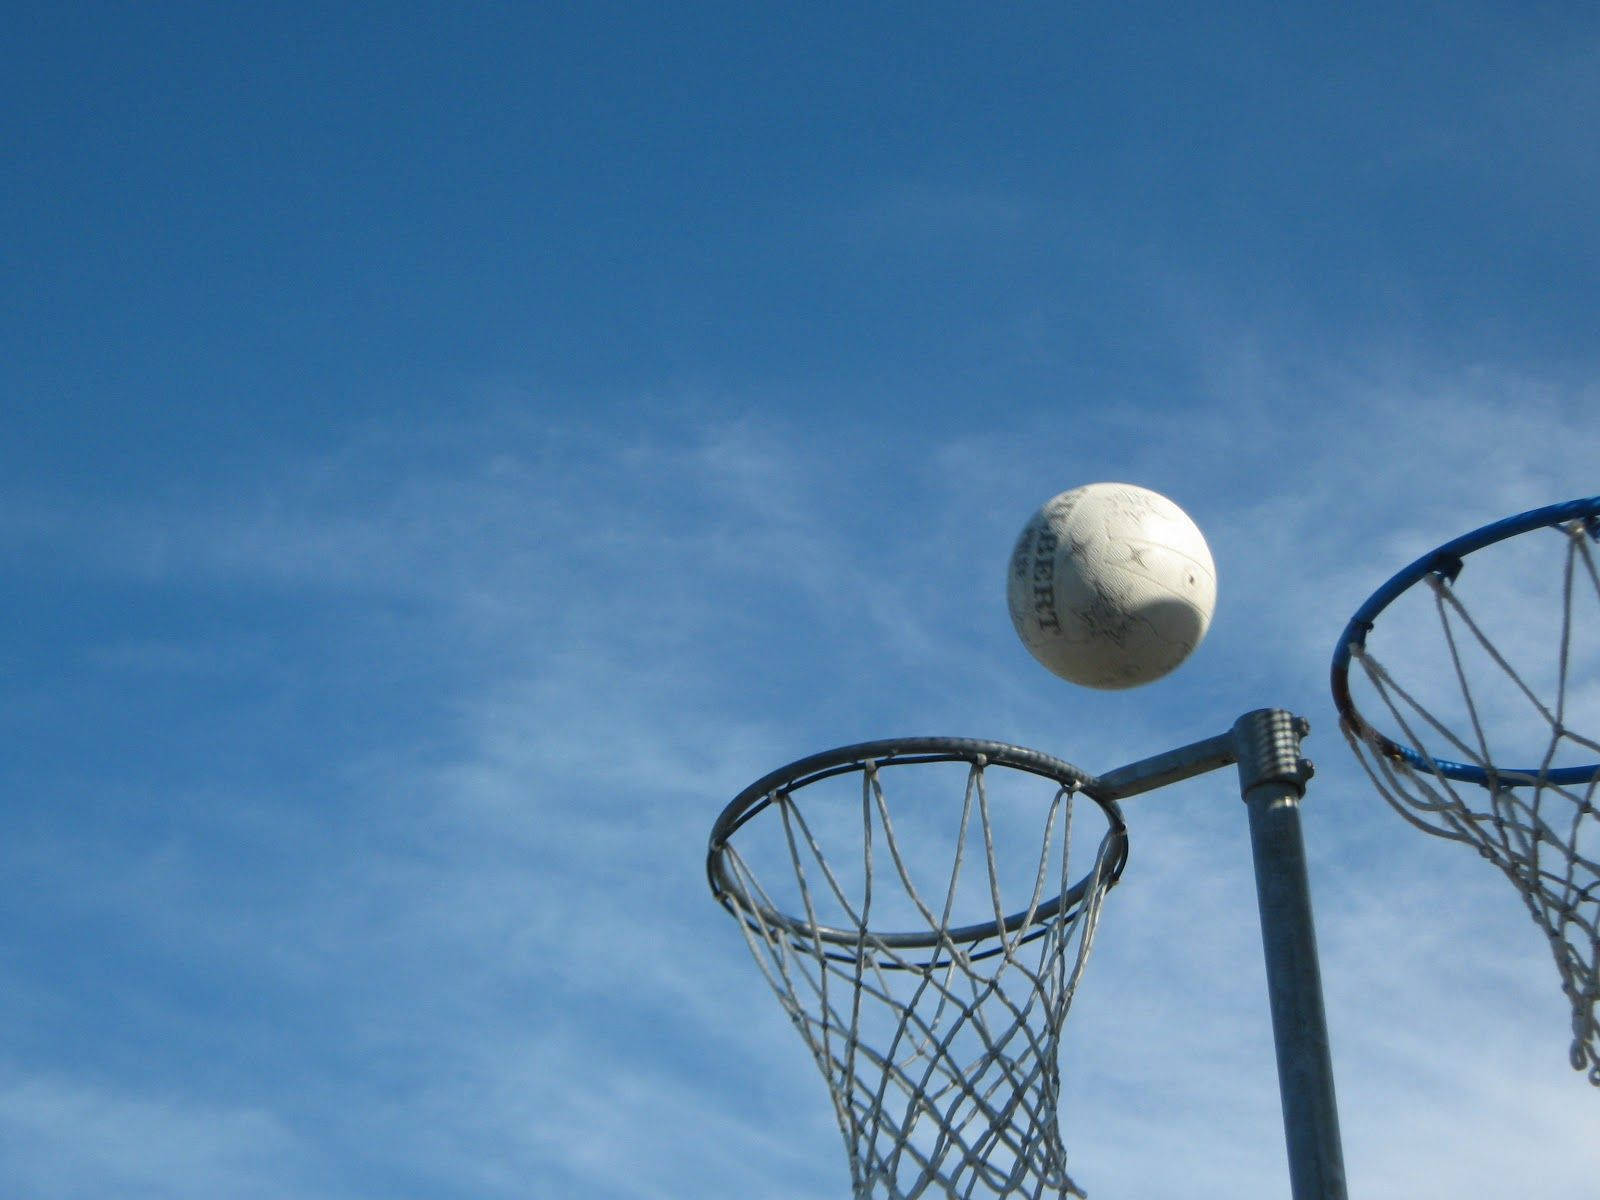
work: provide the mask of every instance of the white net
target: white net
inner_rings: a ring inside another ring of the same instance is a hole
[[[1384,662],[1369,645],[1351,648],[1351,663],[1368,686],[1359,706],[1367,727],[1345,720],[1345,734],[1378,789],[1405,818],[1430,833],[1472,845],[1515,885],[1553,952],[1572,1015],[1571,1063],[1600,1087],[1600,821],[1595,804],[1600,771],[1600,583],[1592,547],[1593,525],[1578,521],[1558,528],[1559,549],[1546,529],[1505,544],[1491,570],[1472,558],[1471,576],[1488,585],[1468,598],[1460,582],[1440,573],[1427,576],[1408,610],[1385,611]],[[1403,673],[1385,664],[1391,659],[1407,663]]]
[[[766,797],[766,845],[741,833],[742,850],[724,845],[721,899],[738,918],[757,963],[828,1080],[858,1200],[1082,1196],[1068,1174],[1057,1114],[1059,1033],[1092,943],[1102,899],[1120,869],[1127,844],[1119,820],[1106,830],[1076,887],[1072,845],[1075,794],[1072,785],[1000,768],[981,757],[954,764],[870,762]],[[928,805],[899,801],[893,821],[886,780],[926,787],[940,776],[962,794],[951,769],[966,775],[959,811],[947,802],[942,823]],[[1031,821],[1031,837],[1011,837]]]

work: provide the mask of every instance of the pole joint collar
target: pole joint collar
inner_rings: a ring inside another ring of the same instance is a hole
[[[1243,794],[1248,795],[1254,788],[1267,784],[1283,785],[1303,797],[1308,782],[1315,771],[1311,762],[1300,755],[1300,742],[1309,732],[1309,723],[1303,718],[1281,709],[1259,709],[1245,714],[1235,722],[1232,732]]]

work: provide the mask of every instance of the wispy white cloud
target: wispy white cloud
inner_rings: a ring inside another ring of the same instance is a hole
[[[1511,436],[1498,406],[1516,377],[1319,376],[1280,414],[1287,369],[1262,362],[1218,385],[1212,413],[1047,415],[981,433],[902,431],[889,441],[752,414],[663,423],[620,440],[580,425],[551,430],[508,416],[417,433],[381,433],[214,504],[71,516],[68,543],[109,576],[276,600],[304,618],[283,638],[256,636],[209,665],[200,639],[108,637],[89,656],[108,681],[226,669],[306,685],[405,653],[436,728],[393,727],[401,741],[323,742],[314,805],[276,794],[250,773],[188,779],[189,806],[223,811],[124,859],[106,852],[118,831],[37,832],[12,846],[41,874],[77,857],[63,884],[96,873],[98,889],[50,900],[63,913],[121,912],[139,944],[186,952],[229,989],[266,981],[289,1028],[272,1038],[267,1014],[232,1018],[312,1091],[258,1082],[239,1110],[301,1139],[286,1160],[324,1180],[368,1137],[438,1194],[513,1194],[531,1178],[621,1197],[679,1196],[708,1170],[735,1191],[822,1197],[843,1186],[844,1162],[822,1084],[704,887],[704,840],[717,807],[760,772],[827,744],[900,732],[968,733],[1033,743],[1097,771],[1224,728],[1244,708],[1280,703],[1312,712],[1323,771],[1307,804],[1342,1082],[1356,1106],[1346,1135],[1353,1166],[1402,1179],[1400,1141],[1367,1110],[1392,1089],[1481,1121],[1499,1085],[1525,1089],[1565,1069],[1528,1018],[1489,1055],[1479,1043],[1442,1055],[1425,1033],[1444,996],[1461,1009],[1502,961],[1528,998],[1555,990],[1508,889],[1453,893],[1459,876],[1400,846],[1410,836],[1342,759],[1322,688],[1336,627],[1386,572],[1463,524],[1582,477],[1582,454],[1563,435],[1584,393],[1528,386],[1529,407]],[[1066,1112],[1074,1169],[1096,1193],[1277,1194],[1283,1169],[1242,811],[1227,773],[1130,804],[1135,850],[1067,1030]],[[1021,520],[1050,493],[1092,477],[1125,477],[1177,495],[1208,531],[1224,577],[1214,641],[1170,682],[1131,696],[1091,697],[1042,676],[1013,642],[1003,609],[1002,566]],[[350,602],[405,618],[334,656],[320,614]],[[140,1002],[181,1019],[189,1002],[150,980]],[[1532,1126],[1471,1169],[1525,1161]],[[1368,451],[1442,430],[1417,461]],[[298,861],[279,886],[250,891],[250,874]],[[1471,969],[1443,973],[1465,938],[1475,939]],[[156,1103],[129,1077],[116,1083],[131,1104]],[[1501,452],[1492,484],[1477,465],[1486,445]],[[336,1047],[343,1079],[311,1059]],[[51,1080],[23,1074],[18,1095]],[[1051,452],[1090,442],[1094,456]]]
[[[95,1195],[139,1197],[274,1197],[289,1189],[326,1186],[313,1184],[325,1166],[311,1147],[273,1113],[248,1106],[196,1103],[183,1097],[164,1097],[149,1090],[111,1087],[58,1074],[18,1072],[13,1068],[0,1083],[0,1144],[10,1188],[18,1194],[49,1200]]]

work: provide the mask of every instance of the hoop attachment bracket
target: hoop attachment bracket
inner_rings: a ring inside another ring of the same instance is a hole
[[[1311,731],[1308,720],[1281,709],[1258,709],[1243,715],[1233,724],[1232,733],[1242,794],[1246,796],[1257,787],[1270,783],[1287,785],[1303,798],[1307,783],[1314,775],[1313,763],[1300,755],[1300,742]]]

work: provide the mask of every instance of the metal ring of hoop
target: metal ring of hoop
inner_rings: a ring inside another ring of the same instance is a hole
[[[1436,759],[1393,741],[1369,724],[1356,707],[1349,688],[1348,673],[1352,653],[1362,648],[1379,615],[1412,585],[1432,575],[1454,580],[1469,554],[1529,531],[1580,522],[1588,536],[1600,541],[1600,495],[1547,506],[1501,520],[1457,538],[1424,555],[1394,575],[1360,606],[1340,635],[1332,662],[1331,683],[1334,700],[1342,721],[1353,733],[1390,758],[1400,759],[1421,770],[1454,780],[1490,786],[1489,772],[1479,765]],[[1600,763],[1542,771],[1538,768],[1496,768],[1497,780],[1501,785],[1537,781],[1563,786],[1586,783],[1600,775]]]
[[[1110,828],[1095,869],[1063,894],[1002,919],[943,931],[870,934],[871,943],[888,948],[929,949],[951,944],[969,944],[1032,924],[1040,925],[1080,903],[1097,877],[1108,888],[1119,878],[1127,858],[1127,827],[1117,803],[1093,795],[1094,778],[1061,760],[1027,748],[987,740],[946,737],[913,737],[860,743],[814,754],[771,772],[740,792],[724,809],[711,830],[706,870],[714,895],[729,911],[758,913],[762,921],[784,929],[808,943],[814,940],[832,945],[859,947],[865,931],[814,925],[759,903],[734,881],[726,865],[725,852],[732,834],[782,796],[822,780],[843,774],[917,763],[954,762],[1011,768],[1051,780],[1069,791],[1086,795],[1103,810]]]

